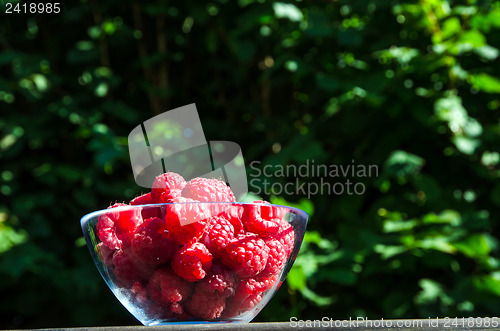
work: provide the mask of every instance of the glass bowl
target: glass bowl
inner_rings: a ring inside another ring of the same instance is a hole
[[[304,211],[294,208],[264,203],[217,203],[191,202],[125,206],[96,211],[81,218],[82,229],[91,255],[101,275],[108,286],[125,308],[144,325],[157,325],[178,323],[235,322],[250,322],[269,301],[285,279],[298,253],[305,233],[308,215]]]

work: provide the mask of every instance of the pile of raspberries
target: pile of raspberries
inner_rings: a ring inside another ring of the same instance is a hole
[[[222,181],[215,179],[195,178],[188,182],[178,174],[169,172],[156,177],[151,192],[140,196],[130,201],[130,205],[140,205],[162,203],[173,203],[154,207],[148,207],[105,213],[98,218],[97,231],[100,241],[96,251],[118,287],[128,290],[135,304],[145,310],[148,316],[165,319],[210,319],[235,317],[252,309],[260,302],[263,296],[279,279],[280,274],[294,247],[294,229],[284,218],[285,211],[264,201],[254,201],[258,204],[237,204],[230,188]],[[108,209],[129,205],[117,202]],[[206,203],[202,202],[229,202],[225,203]]]

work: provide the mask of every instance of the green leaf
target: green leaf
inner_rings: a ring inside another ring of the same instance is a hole
[[[313,302],[317,305],[320,306],[327,306],[333,303],[333,301],[334,301],[332,297],[326,297],[318,295],[318,294],[306,287],[307,288],[304,288],[302,292],[301,292],[304,297]]]
[[[457,226],[461,224],[461,215],[457,211],[451,210],[444,210],[444,211],[437,215],[433,213],[424,215],[422,219],[423,224],[451,224],[449,225]]]
[[[469,117],[463,128],[465,134],[470,137],[476,137],[482,134],[483,130],[482,126],[477,120],[470,117]]]
[[[483,291],[489,293],[491,293],[497,296],[500,296],[500,280],[496,277],[488,275],[484,276],[480,276],[474,277],[473,281],[474,285],[478,291]]]
[[[289,3],[275,2],[273,4],[273,9],[276,17],[279,18],[287,18],[292,21],[299,22],[303,19],[303,15],[301,11],[294,5]]]
[[[296,266],[294,265],[290,271],[287,277],[287,283],[290,288],[295,289],[299,291],[302,291],[305,287],[306,289],[306,277],[301,266]]]
[[[423,249],[427,249],[434,250],[450,254],[456,252],[456,250],[455,246],[449,243],[449,239],[447,237],[443,236],[437,236],[435,237],[428,237],[421,240],[419,240],[415,242],[415,246]]]
[[[419,281],[419,285],[422,289],[422,291],[418,293],[415,298],[415,302],[419,304],[424,304],[434,302],[444,293],[441,285],[435,281],[430,279],[422,279]]]
[[[308,251],[298,255],[294,265],[300,266],[301,268],[302,274],[303,272],[306,277],[309,277],[313,275],[318,269],[318,259],[321,257],[317,255],[310,251]]]
[[[498,57],[500,52],[498,48],[493,47],[489,45],[483,45],[485,46],[478,47],[474,49],[474,52],[485,59],[490,60],[490,61],[494,60]]]
[[[486,45],[486,39],[485,37],[480,31],[476,30],[470,30],[464,33],[463,33],[459,41],[459,43],[463,44],[470,45],[475,48],[480,47]]]
[[[453,246],[460,252],[469,257],[474,258],[481,258],[486,256],[490,253],[491,249],[489,243],[488,245],[488,240],[485,235],[481,234],[473,234],[458,242],[453,243]]]
[[[449,127],[455,132],[457,131],[466,124],[468,117],[467,112],[462,103],[462,99],[455,95],[450,95],[448,96],[437,100],[434,105],[435,112],[437,116],[440,120],[445,121],[449,123]]]
[[[383,224],[383,232],[386,233],[399,232],[407,230],[411,230],[419,224],[419,220],[401,220],[395,221],[386,220]]]
[[[378,244],[374,246],[374,251],[380,254],[384,260],[400,254],[405,252],[407,249],[403,246],[392,246],[388,245]]]
[[[375,51],[375,55],[379,58],[379,60],[385,63],[389,63],[391,59],[392,60],[396,59],[395,60],[402,65],[406,65],[420,54],[419,50],[414,48],[404,47],[391,47],[390,49],[376,52]]]
[[[467,137],[460,136],[457,136],[453,137],[453,142],[456,146],[459,151],[467,155],[472,155],[475,151],[480,145],[480,140],[476,139],[472,139]]]
[[[324,239],[322,239],[320,233],[316,231],[306,231],[303,241],[305,243],[311,243],[318,244]]]
[[[469,84],[471,84],[474,89],[488,93],[500,93],[500,79],[489,75],[485,73],[481,73],[474,75],[469,75],[468,80]]]
[[[461,31],[461,26],[460,19],[456,17],[452,17],[448,19],[443,23],[441,31],[443,38],[447,39],[455,35],[459,32]]]
[[[391,176],[402,177],[407,177],[416,175],[424,164],[425,160],[417,155],[406,152],[401,150],[397,150],[392,153],[389,157],[385,163],[384,171]]]
[[[488,167],[492,167],[497,165],[500,161],[500,153],[496,152],[494,152],[484,151],[481,157],[481,162],[484,166]]]
[[[477,15],[472,17],[471,22],[471,26],[477,29],[479,29],[485,32],[489,32],[493,28],[500,28],[500,8],[493,8],[485,15]]]
[[[25,243],[28,239],[28,233],[23,230],[19,230],[17,231],[12,228],[4,223],[0,223],[0,254],[5,252],[9,250],[13,247]]]

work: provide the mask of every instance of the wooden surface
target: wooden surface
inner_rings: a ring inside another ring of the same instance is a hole
[[[82,331],[133,331],[138,330],[143,331],[180,330],[178,331],[199,330],[215,331],[218,330],[241,330],[257,331],[308,330],[409,330],[430,331],[453,330],[500,330],[500,319],[476,319],[463,319],[403,320],[371,320],[363,322],[361,321],[327,321],[298,321],[271,323],[234,323],[222,324],[218,323],[214,324],[178,324],[146,327],[140,326],[76,328],[66,329],[40,329],[54,331],[59,330]],[[484,326],[489,324],[489,328]]]

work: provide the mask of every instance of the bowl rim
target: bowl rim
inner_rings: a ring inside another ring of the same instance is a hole
[[[299,209],[299,208],[282,205],[267,203],[243,202],[207,202],[195,201],[191,202],[186,202],[164,203],[146,204],[132,205],[128,205],[112,208],[108,208],[94,211],[83,216],[80,221],[82,227],[92,219],[106,213],[111,211],[116,212],[125,211],[142,207],[175,205],[192,204],[221,204],[244,205],[253,205],[270,206],[284,208],[295,211],[297,213],[305,220],[305,224],[309,223],[308,222],[309,214],[303,210]]]

